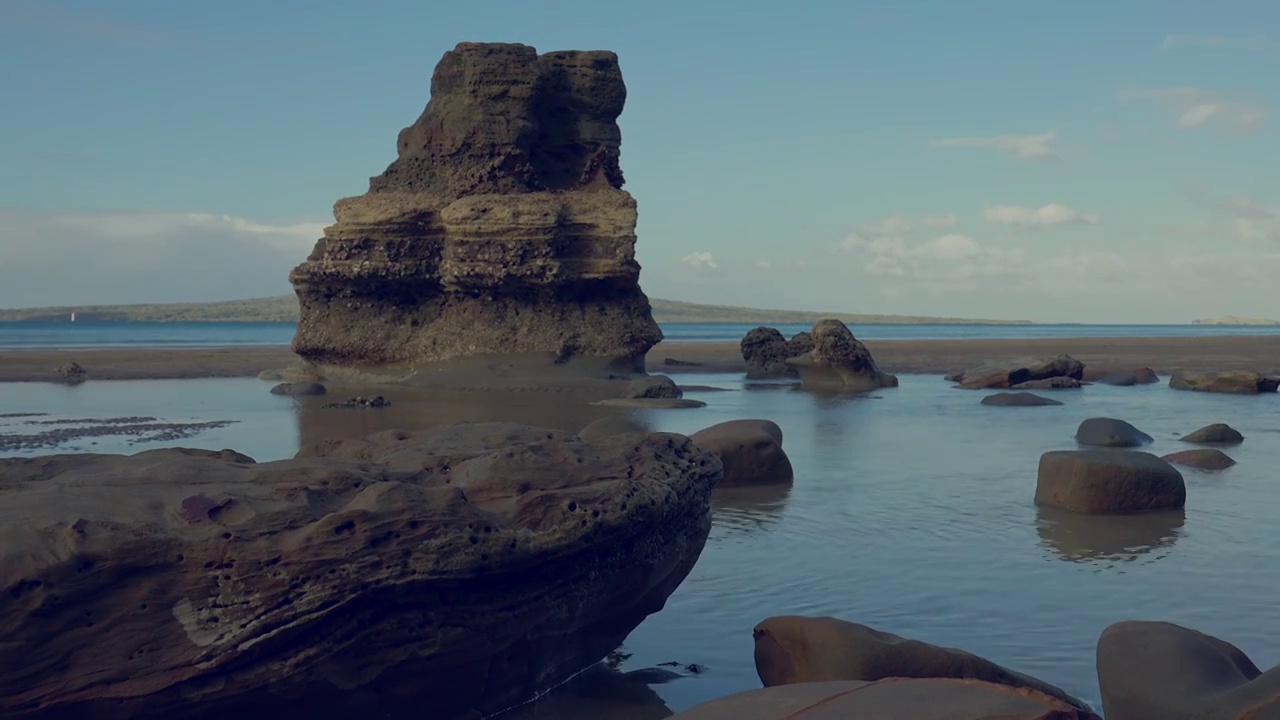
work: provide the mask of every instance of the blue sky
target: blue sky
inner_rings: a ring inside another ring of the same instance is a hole
[[[433,67],[443,53],[462,40],[524,42],[541,50],[608,49],[618,52],[629,94],[621,124],[627,189],[639,200],[642,283],[650,295],[698,301],[846,311],[1101,322],[1179,322],[1219,314],[1280,316],[1280,168],[1273,110],[1280,91],[1280,2],[1040,2],[979,0],[852,2],[555,2],[245,1],[0,0],[0,305],[204,300],[288,293],[287,270],[307,253],[339,197],[362,193],[393,158],[396,133],[422,112]]]

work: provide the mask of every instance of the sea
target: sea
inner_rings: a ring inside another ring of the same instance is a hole
[[[1101,708],[1093,654],[1098,637],[1109,624],[1126,619],[1169,620],[1215,635],[1240,647],[1263,669],[1280,663],[1280,548],[1274,525],[1280,514],[1280,397],[1219,395],[1171,390],[1166,383],[1134,387],[1096,386],[1054,393],[1062,406],[1018,408],[981,406],[982,392],[957,390],[936,375],[901,375],[901,386],[861,396],[822,396],[781,381],[749,381],[735,374],[680,374],[679,383],[704,387],[686,394],[708,405],[698,409],[633,411],[655,430],[689,433],[731,418],[767,418],[779,423],[796,475],[792,484],[716,493],[711,537],[692,572],[665,604],[626,639],[610,668],[598,668],[502,719],[621,720],[664,718],[704,701],[761,686],[753,665],[752,627],[767,617],[788,614],[834,616],[939,645],[962,648],[1049,682]],[[261,461],[288,458],[320,433],[372,432],[415,423],[402,405],[338,416],[319,409],[313,400],[272,396],[257,379],[92,381],[76,388],[29,382],[0,385],[0,413],[47,413],[41,418],[0,418],[0,435],[39,432],[38,421],[153,415],[170,422],[233,422],[187,439],[151,441],[136,436],[80,438],[56,449],[18,450],[18,455],[79,451],[130,453],[168,445],[237,449]],[[1178,437],[1211,422],[1227,422],[1245,435],[1243,444],[1225,449],[1239,464],[1217,474],[1183,470],[1188,494],[1185,511],[1132,517],[1090,517],[1045,511],[1032,503],[1041,453],[1076,447],[1073,437],[1079,422],[1095,415],[1125,419],[1155,438],[1144,450],[1161,456],[1187,447]],[[292,325],[204,324],[0,326],[0,345],[11,347],[78,347],[120,345],[210,346],[287,343]],[[867,326],[853,328],[866,338],[1219,335],[1242,332],[1238,328],[1199,326]],[[738,340],[745,325],[664,326],[672,340]],[[1271,328],[1248,328],[1249,334],[1278,332]]]

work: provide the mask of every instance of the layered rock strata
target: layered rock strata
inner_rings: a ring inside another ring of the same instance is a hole
[[[349,708],[352,716],[382,717],[397,707],[427,708],[440,720],[491,714],[553,685],[612,651],[643,618],[658,610],[692,568],[710,530],[710,494],[723,472],[720,461],[681,435],[622,435],[589,441],[561,432],[495,422],[320,442],[303,458],[260,464],[233,451],[155,450],[130,456],[81,454],[0,460],[0,716],[7,718],[231,717],[235,714],[328,717],[331,708]]]
[[[619,118],[627,94],[615,53],[570,51],[541,54],[526,45],[463,43],[444,55],[431,78],[431,97],[421,117],[398,135],[398,158],[379,176],[371,179],[368,193],[336,202],[335,219],[309,257],[290,273],[302,312],[292,348],[308,363],[331,370],[391,369],[410,373],[434,362],[480,356],[527,357],[563,363],[577,359],[628,371],[643,370],[644,355],[662,336],[638,282],[640,267],[634,255],[637,208],[634,198],[622,189]]]

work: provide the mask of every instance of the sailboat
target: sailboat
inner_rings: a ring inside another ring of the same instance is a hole
[[[76,314],[73,310],[70,315],[70,322],[74,323],[76,320]]]

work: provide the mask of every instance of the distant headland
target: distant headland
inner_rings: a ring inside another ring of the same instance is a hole
[[[77,322],[296,322],[299,314],[298,302],[294,294],[270,297],[218,302],[46,307],[15,309],[0,309],[0,322],[70,322],[73,311]],[[655,320],[660,323],[722,323],[811,324],[820,318],[835,318],[854,324],[1030,325],[1032,321],[959,318],[782,310],[699,304],[653,298],[651,303]]]
[[[1220,317],[1208,319],[1197,319],[1192,322],[1193,325],[1229,325],[1252,326],[1276,326],[1280,325],[1280,320],[1260,318],[1254,318],[1231,315],[1225,315]]]

